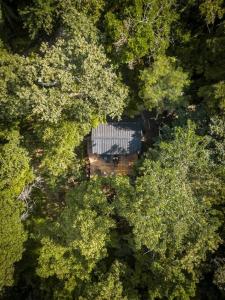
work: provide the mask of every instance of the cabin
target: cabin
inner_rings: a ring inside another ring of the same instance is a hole
[[[132,172],[133,166],[136,161],[141,150],[142,138],[142,132],[141,123],[137,122],[111,122],[113,123],[101,124],[96,128],[93,128],[91,134],[88,145],[88,154],[90,166],[90,176],[98,175],[102,176],[117,175],[130,175]]]

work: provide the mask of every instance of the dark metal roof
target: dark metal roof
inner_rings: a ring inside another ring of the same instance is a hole
[[[142,138],[141,124],[137,122],[120,122],[116,123],[101,124],[96,128],[92,129],[91,139],[92,153],[95,154],[109,155],[120,154],[130,154],[135,153],[141,150],[141,136]]]

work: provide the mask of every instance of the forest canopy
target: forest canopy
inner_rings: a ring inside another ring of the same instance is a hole
[[[209,300],[225,299],[225,53],[225,5],[223,0],[178,1],[174,0],[65,0],[0,0],[0,298],[8,300],[64,299],[93,300],[132,300],[153,299],[186,300],[190,299]],[[89,176],[88,161],[88,140],[91,130],[100,124],[137,119],[142,122],[144,136],[140,153],[130,175]]]

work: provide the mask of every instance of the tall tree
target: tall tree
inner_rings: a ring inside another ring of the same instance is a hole
[[[76,164],[76,158],[75,149],[80,143],[84,135],[90,131],[90,127],[88,125],[71,122],[66,121],[57,126],[50,126],[41,131],[41,138],[42,144],[44,148],[44,154],[40,164],[40,168],[43,172],[48,174],[51,180],[61,175],[65,175],[68,169],[72,163]]]
[[[220,238],[217,232],[220,222],[210,202],[211,198],[208,193],[207,183],[215,179],[210,178],[213,169],[209,169],[209,156],[204,139],[195,134],[195,128],[190,123],[186,129],[177,128],[173,140],[169,142],[160,142],[157,159],[145,158],[142,168],[142,175],[137,178],[136,185],[136,195],[123,212],[129,222],[133,227],[133,233],[135,244],[134,248],[136,259],[136,272],[140,277],[140,286],[148,288],[148,299],[166,298],[171,299],[188,299],[195,294],[196,285],[200,277],[200,266],[206,259],[208,253],[215,251],[220,243]]]
[[[105,28],[107,39],[107,47],[109,52],[116,56],[116,59],[123,63],[129,63],[131,67],[134,64],[141,58],[147,56],[154,57],[165,53],[165,51],[169,45],[171,23],[176,20],[177,16],[175,7],[176,1],[168,1],[166,0],[162,1],[135,0],[131,1],[121,1],[112,4],[105,16]]]
[[[44,33],[48,35],[58,30],[58,26],[62,26],[64,19],[69,17],[67,14],[77,9],[79,11],[83,13],[93,22],[97,22],[103,9],[105,3],[104,0],[86,0],[82,1],[78,0],[67,0],[65,3],[64,1],[50,0],[45,1],[41,0],[35,0],[30,3],[22,2],[18,8],[18,12],[23,21],[23,25],[28,31],[31,38],[33,39]]]
[[[204,16],[207,23],[208,24],[212,24],[215,22],[216,18],[222,19],[222,18],[225,13],[224,3],[223,0],[203,0],[199,7],[201,14]]]
[[[28,152],[19,145],[20,141],[19,133],[15,130],[10,132],[1,132],[0,137],[1,141],[0,148],[0,266],[1,264],[0,272],[0,291],[5,286],[11,286],[13,283],[14,263],[21,259],[24,248],[23,244],[27,237],[22,224],[21,217],[22,213],[25,208],[23,202],[19,200],[19,196],[22,192],[25,186],[32,181],[33,175],[29,165],[29,161]]]
[[[189,91],[193,97],[192,102],[196,103],[203,102],[211,115],[225,109],[224,108],[224,82],[225,74],[223,66],[225,58],[224,53],[224,8],[223,1],[218,0],[218,1],[203,0],[199,2],[193,1],[187,1],[183,7],[181,3],[179,25],[174,27],[173,38],[176,42],[172,44],[169,50],[174,56],[179,57],[180,62],[189,72],[192,83],[189,89]],[[206,18],[206,21],[202,18]],[[196,22],[193,20],[199,20]]]
[[[115,226],[114,222],[110,216],[112,209],[111,205],[108,203],[107,198],[102,189],[103,188],[100,180],[94,179],[88,183],[83,182],[80,186],[69,193],[67,201],[67,205],[61,217],[52,234],[43,238],[41,247],[39,260],[38,275],[43,278],[47,278],[54,276],[64,283],[64,289],[71,293],[81,281],[87,281],[90,277],[90,275],[97,263],[107,255],[107,251],[106,246],[110,239],[110,230]]]
[[[92,118],[97,118],[101,119],[108,114],[112,117],[120,117],[122,113],[128,94],[127,88],[123,85],[109,61],[104,53],[103,49],[98,43],[96,39],[96,35],[92,33],[92,28],[87,19],[75,10],[74,10],[69,23],[54,45],[50,47],[46,44],[43,44],[40,50],[41,54],[35,54],[25,57],[11,54],[4,50],[1,62],[2,73],[0,79],[1,92],[0,97],[0,107],[2,112],[1,119],[24,120],[28,122],[43,122],[56,123],[62,119],[72,119],[81,122],[91,123]],[[85,23],[85,19],[87,32],[80,31],[78,27]],[[76,20],[77,26],[74,26]]]
[[[158,56],[150,68],[145,68],[140,74],[140,88],[139,95],[143,100],[145,107],[149,110],[156,108],[160,111],[167,109],[169,110],[173,109],[178,105],[184,104],[184,88],[189,84],[188,74],[183,71],[182,68],[178,67],[175,57]]]
[[[87,300],[91,299],[102,300],[126,300],[131,299],[126,296],[126,295],[124,291],[123,284],[120,279],[121,275],[125,272],[125,269],[123,265],[117,261],[115,261],[112,265],[109,271],[105,274],[100,274],[98,277],[98,281],[94,283],[88,284],[84,293],[85,296],[81,296],[79,300]]]
[[[224,217],[225,209],[224,210],[225,199],[225,141],[225,118],[224,114],[219,116],[214,116],[211,120],[210,128],[210,132],[212,147],[212,157],[217,168],[217,174],[220,179],[219,183],[215,190],[217,191],[218,195],[216,203],[220,207]],[[221,235],[223,240],[223,244],[221,248],[217,252],[212,262],[212,270],[214,271],[213,282],[218,288],[221,292],[224,297],[225,291],[225,258],[223,249],[224,245],[225,237],[225,227],[223,221],[223,226],[221,231]]]

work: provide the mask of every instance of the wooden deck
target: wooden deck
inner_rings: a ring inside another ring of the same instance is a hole
[[[94,154],[89,154],[90,170],[90,175],[91,177],[95,175],[105,176],[114,175],[130,175],[132,172],[134,163],[137,161],[139,155],[135,154],[120,157],[118,164],[114,164],[113,162],[108,162],[99,156]]]

